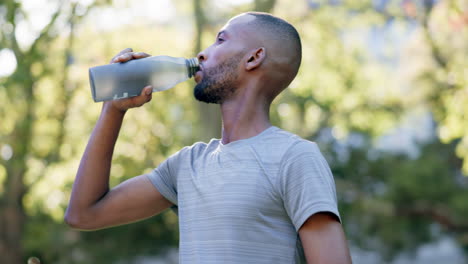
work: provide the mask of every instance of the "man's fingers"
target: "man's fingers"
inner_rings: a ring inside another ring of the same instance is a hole
[[[126,53],[133,52],[133,49],[131,48],[127,48],[119,52],[116,56],[118,56]]]
[[[121,62],[120,61],[119,57],[125,54],[133,52],[133,49],[131,48],[127,48],[121,51],[115,56],[112,58],[111,63]]]
[[[151,56],[151,55],[148,54],[144,52],[135,52],[131,54],[134,56],[132,57],[136,59],[143,58]]]
[[[132,52],[132,49],[129,48],[122,51],[111,60],[111,63],[124,62],[134,59],[138,59],[147,57],[152,56],[148,54],[143,52]]]
[[[118,62],[125,62],[132,59],[133,58],[132,53],[126,53],[121,55],[117,57],[116,57],[115,61]]]

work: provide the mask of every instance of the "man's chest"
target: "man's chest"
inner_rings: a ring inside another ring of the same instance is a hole
[[[265,164],[251,155],[213,155],[203,161],[193,163],[191,167],[184,170],[183,174],[178,176],[178,181],[179,217],[184,215],[190,218],[202,217],[241,218],[253,219],[265,217],[280,216],[284,214],[283,204],[278,192],[275,178],[277,171],[274,164]]]

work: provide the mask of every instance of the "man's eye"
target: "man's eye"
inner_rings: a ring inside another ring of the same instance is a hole
[[[225,40],[222,38],[217,38],[218,43],[219,42],[223,42]]]

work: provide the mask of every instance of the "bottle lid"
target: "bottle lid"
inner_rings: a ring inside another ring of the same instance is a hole
[[[194,57],[186,60],[186,64],[188,69],[188,76],[189,78],[193,76],[199,69],[199,63],[198,58]]]

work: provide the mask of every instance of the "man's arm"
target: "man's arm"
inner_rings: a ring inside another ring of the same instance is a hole
[[[160,194],[144,174],[127,180],[109,191],[109,177],[113,152],[114,148],[126,111],[131,108],[140,106],[150,101],[152,97],[151,87],[145,87],[140,96],[120,100],[105,102],[99,119],[93,131],[81,161],[73,187],[71,198],[65,216],[65,222],[75,228],[88,230],[97,229],[128,223],[149,217],[158,213],[169,207],[171,203]],[[111,62],[121,62],[150,56],[144,53],[135,53],[129,48],[119,53]]]
[[[352,263],[346,239],[341,225],[335,216],[329,213],[318,213],[311,216],[302,226],[299,230],[299,234],[304,250],[307,262],[313,264],[345,264]]]

